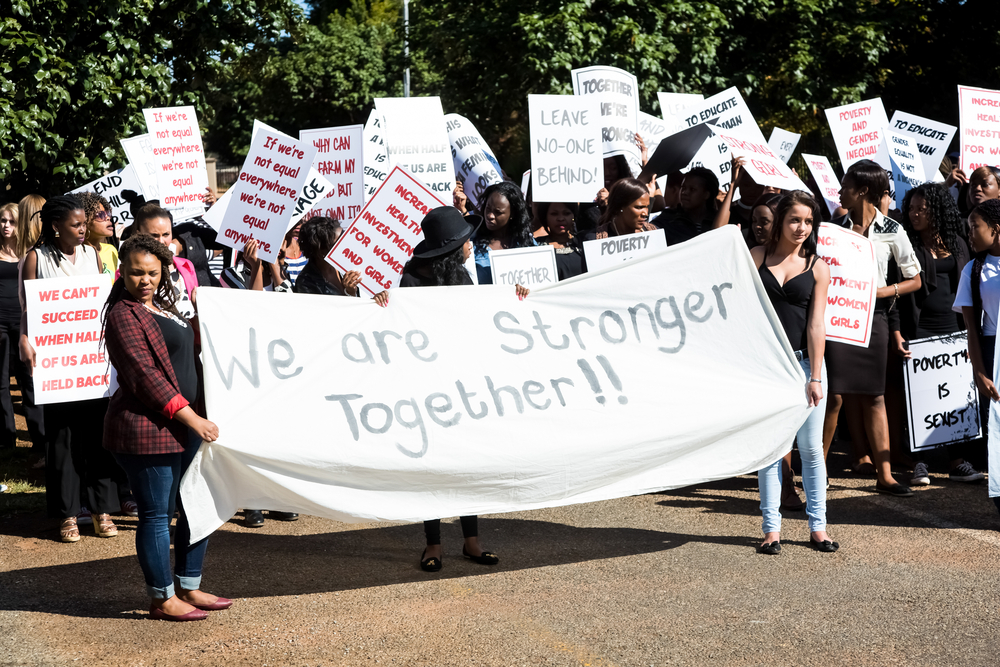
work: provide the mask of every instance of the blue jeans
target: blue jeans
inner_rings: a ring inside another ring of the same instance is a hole
[[[136,551],[150,597],[157,600],[168,599],[176,593],[170,566],[170,522],[177,506],[180,512],[175,531],[175,573],[178,586],[187,591],[200,589],[202,565],[207,547],[208,537],[189,546],[190,528],[178,493],[179,483],[199,448],[202,441],[191,432],[188,446],[183,453],[150,455],[115,454],[116,459],[127,474],[138,509],[138,525],[136,533]]]
[[[812,410],[797,434],[797,443],[802,463],[803,486],[806,494],[806,509],[810,532],[823,531],[826,527],[826,469],[823,451],[823,429],[828,388],[825,362],[821,371],[823,383],[823,399]],[[758,477],[764,533],[779,532],[781,524],[780,505],[782,487],[781,458],[775,463],[760,471]],[[800,364],[807,377],[811,377],[810,361],[805,355]]]

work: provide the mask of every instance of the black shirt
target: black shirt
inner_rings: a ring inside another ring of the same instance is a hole
[[[653,222],[663,229],[666,235],[668,247],[690,240],[703,233],[712,229],[715,213],[707,210],[705,216],[701,221],[696,221],[685,211],[681,207],[664,210]]]
[[[194,355],[194,333],[191,324],[183,324],[179,321],[169,316],[157,314],[154,318],[159,326],[165,342],[171,364],[178,381],[181,395],[191,404],[197,403],[198,395],[198,383]]]
[[[437,286],[435,280],[431,277],[425,276],[415,270],[414,262],[410,261],[404,268],[399,284],[400,287]],[[471,276],[463,269],[458,276],[458,282],[453,284],[462,285],[474,285]]]
[[[815,256],[805,271],[790,279],[782,286],[766,264],[766,258],[759,268],[759,272],[763,285],[789,341],[794,350],[807,350],[807,334],[808,310],[812,299],[815,283],[812,267],[815,262]]]
[[[586,263],[582,243],[579,236],[572,238],[564,248],[554,248],[558,274],[558,279],[561,281],[587,272]],[[551,245],[547,236],[536,239],[540,245]]]
[[[918,337],[927,337],[954,333],[960,330],[956,316],[952,309],[958,285],[952,285],[951,277],[956,267],[956,259],[952,254],[946,257],[933,259],[936,272],[936,284],[923,301],[917,326],[916,333]]]
[[[18,262],[12,262],[0,261],[0,322],[10,324],[19,328],[21,312],[18,291]]]

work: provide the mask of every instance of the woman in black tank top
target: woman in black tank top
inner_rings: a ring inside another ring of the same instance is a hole
[[[823,389],[826,374],[823,359],[825,348],[825,327],[824,318],[830,275],[827,265],[816,254],[820,209],[815,200],[806,193],[795,190],[778,203],[774,222],[765,245],[752,248],[751,252],[765,290],[807,379],[804,398],[812,409],[797,435],[810,531],[810,544],[819,551],[834,552],[840,547],[826,533],[826,473],[823,452],[823,426],[825,415],[825,397]],[[783,459],[758,472],[764,536],[759,552],[772,555],[780,553],[780,506]],[[791,473],[789,452],[787,473]]]

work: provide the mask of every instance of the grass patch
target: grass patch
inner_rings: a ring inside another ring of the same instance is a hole
[[[45,511],[44,469],[35,470],[30,468],[30,444],[20,442],[17,448],[0,450],[0,483],[8,485],[8,491],[0,495],[0,516],[15,513]]]

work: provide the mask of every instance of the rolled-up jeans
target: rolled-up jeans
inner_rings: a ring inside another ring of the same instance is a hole
[[[810,532],[823,531],[826,527],[826,468],[823,453],[823,428],[828,387],[825,361],[821,373],[823,397],[818,405],[812,408],[806,420],[797,433],[797,443],[802,463],[803,486],[806,494],[806,509]],[[780,505],[782,488],[782,460],[778,459],[775,463],[760,471],[758,477],[764,533],[779,532],[781,525]],[[811,377],[810,361],[804,352],[800,364],[807,378]]]
[[[136,532],[136,551],[146,584],[148,596],[161,601],[175,595],[174,577],[171,573],[169,527],[176,507],[180,512],[175,531],[175,572],[177,585],[183,590],[199,590],[201,583],[201,574],[208,538],[189,545],[190,531],[187,518],[178,493],[180,480],[200,447],[201,439],[189,431],[189,444],[182,453],[147,455],[115,454],[116,459],[127,474],[138,510],[138,526]]]

